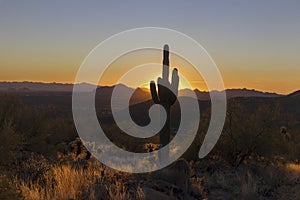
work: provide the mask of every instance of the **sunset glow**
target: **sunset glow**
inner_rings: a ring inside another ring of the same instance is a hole
[[[132,2],[125,5],[120,8],[109,2],[104,3],[94,2],[83,6],[78,2],[67,3],[63,2],[41,2],[37,3],[6,1],[0,1],[0,25],[1,29],[0,42],[0,64],[1,68],[0,81],[27,81],[73,83],[78,69],[86,56],[98,44],[112,35],[130,28],[149,26],[168,27],[182,32],[188,35],[204,46],[220,70],[226,88],[246,88],[286,94],[299,89],[300,60],[299,56],[300,48],[299,37],[300,33],[299,18],[299,3],[293,3],[285,4],[280,1],[236,3],[196,2],[192,4],[171,1],[157,4]],[[113,85],[121,75],[126,68],[148,63],[161,63],[161,52],[146,54],[150,52],[135,52],[120,61],[116,61],[113,67],[100,82],[104,85]],[[171,61],[171,67],[178,67],[181,73],[184,74],[194,88],[205,90],[205,84],[186,62],[173,54]],[[189,14],[181,15],[181,8],[189,9]],[[89,10],[89,12],[80,12],[83,10]],[[169,16],[168,21],[163,16]],[[186,87],[181,82],[181,88]],[[115,12],[107,12],[111,9]]]

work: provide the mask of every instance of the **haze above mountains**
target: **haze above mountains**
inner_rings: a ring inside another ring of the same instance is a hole
[[[0,92],[16,92],[20,93],[43,92],[72,92],[73,88],[73,84],[53,83],[31,82],[0,82]],[[243,88],[244,89],[226,89],[227,98],[242,97],[280,97],[286,95],[282,95],[274,93],[265,92]],[[152,98],[151,97],[148,89],[144,88],[139,88],[135,89],[128,87],[124,85],[117,85],[121,87],[124,92],[131,92],[135,90],[134,95],[141,96],[144,100]],[[113,90],[114,86],[98,86],[97,91],[101,91],[100,94],[105,96],[111,94],[112,90]],[[199,100],[210,100],[209,92],[205,91],[200,91],[197,89],[194,90]],[[90,89],[95,87],[91,85],[86,83],[77,84],[81,90],[84,91],[90,90]],[[179,91],[179,95],[187,95],[193,91],[189,89],[183,89]],[[300,90],[299,90],[285,96],[293,96],[300,97]],[[218,91],[210,91],[213,92],[220,92]]]

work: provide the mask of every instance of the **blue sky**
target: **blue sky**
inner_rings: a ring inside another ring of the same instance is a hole
[[[297,77],[300,73],[300,38],[300,1],[283,0],[227,1],[178,1],[174,0],[160,1],[102,1],[56,0],[49,1],[33,0],[0,0],[0,64],[1,68],[0,80],[20,80],[72,82],[77,70],[87,53],[100,42],[113,34],[132,28],[151,26],[156,26],[174,29],[189,35],[203,45],[211,55],[220,69],[227,87],[246,87],[286,93],[300,88],[300,82]]]

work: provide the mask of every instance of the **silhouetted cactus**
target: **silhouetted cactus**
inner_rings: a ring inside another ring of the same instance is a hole
[[[155,104],[160,104],[165,108],[167,115],[167,119],[160,133],[160,145],[163,146],[167,145],[170,141],[170,108],[175,102],[177,98],[178,92],[179,78],[177,68],[173,69],[171,82],[170,84],[169,77],[169,49],[168,45],[164,45],[163,56],[163,60],[162,79],[160,76],[157,81],[158,92],[156,89],[156,85],[154,81],[151,81],[150,86],[150,87],[152,98]]]

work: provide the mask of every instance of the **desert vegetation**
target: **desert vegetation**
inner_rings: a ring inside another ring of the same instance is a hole
[[[0,153],[0,199],[137,199],[298,199],[300,195],[300,149],[299,100],[292,97],[260,98],[234,98],[229,100],[226,121],[222,135],[214,149],[206,158],[199,160],[197,156],[200,146],[209,123],[210,109],[209,103],[202,101],[199,105],[206,105],[201,111],[201,120],[198,133],[194,142],[184,155],[169,167],[155,172],[142,174],[133,174],[120,172],[107,167],[88,154],[77,135],[72,119],[71,102],[63,97],[59,97],[51,102],[41,103],[17,94],[1,94],[0,105],[0,132],[1,138]],[[157,136],[139,143],[125,136],[120,139],[117,134],[123,134],[107,116],[102,116],[103,112],[99,111],[99,118],[106,117],[107,121],[101,125],[110,133],[108,137],[116,143],[129,140],[122,148],[137,152],[145,152],[154,151],[159,148]],[[283,125],[290,136],[288,140],[282,130]],[[147,105],[152,103],[146,102],[135,106]],[[135,113],[133,105],[131,111]]]

